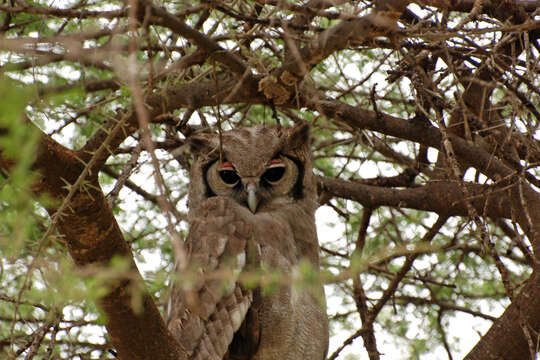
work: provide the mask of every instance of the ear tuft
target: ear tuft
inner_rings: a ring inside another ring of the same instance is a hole
[[[310,127],[307,123],[303,123],[296,125],[290,130],[287,141],[287,148],[291,150],[295,150],[303,146],[309,146],[310,136]]]
[[[213,136],[210,134],[199,133],[190,136],[187,140],[188,145],[192,154],[199,155],[203,153],[209,153],[216,147],[213,140]]]

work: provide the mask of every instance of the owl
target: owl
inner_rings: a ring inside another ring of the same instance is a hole
[[[188,141],[195,158],[192,164],[188,205],[190,228],[185,244],[189,265],[177,270],[177,281],[171,293],[166,319],[168,328],[187,353],[189,359],[271,360],[322,360],[326,356],[328,344],[328,325],[322,285],[300,286],[291,281],[301,264],[308,263],[317,272],[319,268],[319,251],[314,214],[317,207],[315,181],[312,171],[309,135],[309,126],[304,124],[289,128],[262,125],[223,132],[221,136],[212,134],[199,134],[191,136]],[[251,282],[246,280],[251,273]]]

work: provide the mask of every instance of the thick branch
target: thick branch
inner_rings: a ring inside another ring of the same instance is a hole
[[[135,264],[129,247],[125,241],[108,204],[98,184],[96,174],[92,175],[75,192],[66,210],[58,217],[58,231],[63,235],[70,254],[78,266],[107,267],[113,258],[124,258],[128,263],[128,270],[106,284],[108,291],[107,295],[99,299],[100,307],[107,317],[106,328],[121,359],[150,359],[177,360],[183,358],[178,343],[170,336],[155,304],[143,285],[143,280]],[[63,147],[44,134],[39,144],[34,168],[41,176],[32,189],[39,194],[47,193],[57,200],[56,205],[47,209],[53,217],[67,193],[66,184],[74,184],[84,169],[78,153]],[[13,164],[0,156],[1,169],[8,172]],[[133,309],[134,299],[140,299],[140,308]]]
[[[527,234],[535,250],[536,257],[540,256],[540,196],[526,184],[513,182],[518,175],[509,167],[491,154],[461,138],[449,134],[455,154],[464,165],[474,167],[492,179],[506,185],[512,184],[509,189],[512,199],[525,199],[518,207],[514,207],[516,220]],[[366,110],[337,101],[320,101],[321,96],[311,96],[310,107],[323,113],[328,117],[340,119],[354,128],[359,129],[369,129],[438,149],[442,147],[442,136],[440,131],[434,127],[427,124],[418,124],[412,121],[408,121],[378,112]]]
[[[145,99],[150,118],[155,122],[159,115],[170,113],[178,109],[185,108],[197,109],[206,106],[215,105],[219,103],[235,103],[239,102],[252,103],[265,103],[265,98],[257,93],[257,80],[250,76],[240,81],[233,77],[216,81],[206,81],[175,85],[150,95]],[[124,140],[138,129],[138,122],[135,112],[119,114],[116,119],[110,121],[94,134],[82,149],[81,154],[85,160],[89,159],[95,151],[110,134],[111,129],[115,127],[117,122],[123,120],[125,126],[113,136],[108,147],[110,152],[105,152],[99,156],[92,171],[99,171],[110,155]]]
[[[540,306],[538,300],[540,297],[540,275],[535,271],[522,290],[512,303],[473,349],[465,358],[465,360],[502,360],[525,359],[530,358],[529,348],[527,342],[520,325],[520,310],[527,321],[527,325],[534,331],[534,339],[540,327]]]
[[[398,29],[396,21],[407,6],[411,1],[407,0],[378,0],[374,12],[360,18],[349,18],[341,21],[336,25],[329,28],[314,38],[306,45],[298,49],[290,40],[287,47],[291,54],[286,58],[282,67],[273,72],[274,77],[279,80],[279,85],[272,84],[272,89],[264,91],[267,97],[274,98],[276,104],[282,104],[294,94],[299,84],[314,67],[333,53],[344,49],[353,44],[363,43],[382,35],[390,34]],[[273,96],[276,90],[280,95]],[[263,90],[265,85],[260,86]]]
[[[501,184],[509,184],[507,197],[513,200],[507,210],[512,210],[512,215],[518,222],[527,235],[533,247],[536,260],[540,257],[540,197],[532,188],[517,177],[513,170],[495,157],[478,147],[470,144],[461,138],[449,135],[456,156],[463,164],[474,167]],[[505,312],[502,317],[497,320],[488,333],[477,345],[470,355],[470,359],[485,359],[488,354],[492,354],[492,345],[494,350],[492,359],[511,359],[526,358],[529,353],[526,338],[518,320],[524,320],[526,326],[536,333],[540,330],[540,303],[531,299],[538,298],[540,290],[538,283],[538,276],[535,272],[524,289],[519,294]],[[404,139],[408,139],[440,150],[442,143],[442,138],[439,130],[428,125],[420,125],[403,120],[336,102],[318,102],[316,108],[330,117],[335,117],[358,129],[369,129],[377,131]],[[506,343],[514,343],[518,346],[500,346]],[[461,190],[456,194],[462,194]],[[504,354],[500,358],[498,354]]]
[[[319,177],[319,189],[331,195],[356,201],[368,208],[375,208],[381,206],[399,207],[434,212],[440,215],[449,216],[468,216],[467,209],[461,191],[461,186],[467,186],[474,198],[469,200],[481,214],[494,218],[506,218],[511,219],[510,202],[507,198],[505,193],[490,187],[476,184],[457,184],[456,182],[444,181],[431,182],[423,186],[404,189],[385,188],[377,186],[373,186],[345,180]]]

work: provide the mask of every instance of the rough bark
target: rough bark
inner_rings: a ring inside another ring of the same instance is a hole
[[[113,259],[120,258],[128,263],[127,269],[105,284],[107,294],[99,299],[99,305],[106,318],[106,327],[120,359],[150,359],[177,360],[183,358],[181,350],[175,340],[171,337],[151,296],[144,287],[143,280],[134,262],[131,250],[125,240],[99,185],[96,172],[85,177],[78,189],[66,188],[67,184],[76,184],[80,176],[85,170],[85,166],[80,160],[82,154],[65,148],[47,136],[43,135],[39,144],[33,169],[40,175],[33,187],[33,191],[38,195],[49,194],[55,201],[47,210],[57,220],[57,226],[75,263],[82,269],[108,267]],[[14,163],[0,155],[0,167],[7,173]],[[71,198],[66,202],[67,193],[71,193]],[[56,214],[60,207],[62,214]],[[133,306],[139,302],[141,306]]]

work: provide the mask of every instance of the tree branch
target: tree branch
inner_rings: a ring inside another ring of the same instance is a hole
[[[190,27],[181,21],[177,17],[161,8],[148,3],[152,10],[152,16],[149,21],[153,24],[163,26],[169,28],[177,34],[186,38],[191,41],[204,51],[214,59],[226,66],[233,72],[239,75],[243,75],[249,67],[235,54],[221,47],[216,42]],[[146,1],[141,1],[141,3],[147,3]]]
[[[474,198],[470,200],[478,211],[494,219],[501,218],[511,219],[510,202],[502,191],[498,191],[488,186],[473,184],[466,184],[460,185],[455,182],[443,181],[431,182],[419,187],[403,189],[398,189],[375,186],[339,179],[318,177],[319,190],[326,192],[330,195],[352,200],[359,202],[363,207],[374,208],[381,206],[399,207],[434,212],[441,215],[452,216],[467,216],[467,209],[460,191],[461,186],[468,186]]]
[[[112,279],[106,284],[107,294],[99,299],[99,306],[107,317],[106,326],[113,343],[121,359],[152,359],[175,360],[182,359],[182,353],[178,343],[171,337],[151,296],[144,287],[144,282],[136,266],[130,249],[125,241],[111,210],[99,186],[96,173],[92,173],[81,185],[79,189],[69,189],[73,195],[66,208],[58,218],[57,226],[67,245],[70,254],[77,266],[108,267],[114,258],[121,258],[128,262],[128,270],[119,274],[116,279]],[[65,184],[75,184],[86,166],[80,161],[82,154],[65,148],[44,134],[38,146],[34,169],[41,173],[32,190],[38,194],[47,193],[57,200],[56,205],[47,209],[51,217],[55,215],[68,192]],[[0,155],[0,164],[7,173],[14,164]],[[140,299],[140,308],[134,308],[135,299]]]
[[[526,338],[520,325],[520,313],[527,321],[526,325],[536,334],[540,328],[540,307],[539,303],[536,299],[540,299],[540,276],[537,270],[535,271],[524,287],[504,313],[492,326],[489,330],[468,354],[464,360],[499,360],[526,359],[530,358],[529,346]]]

